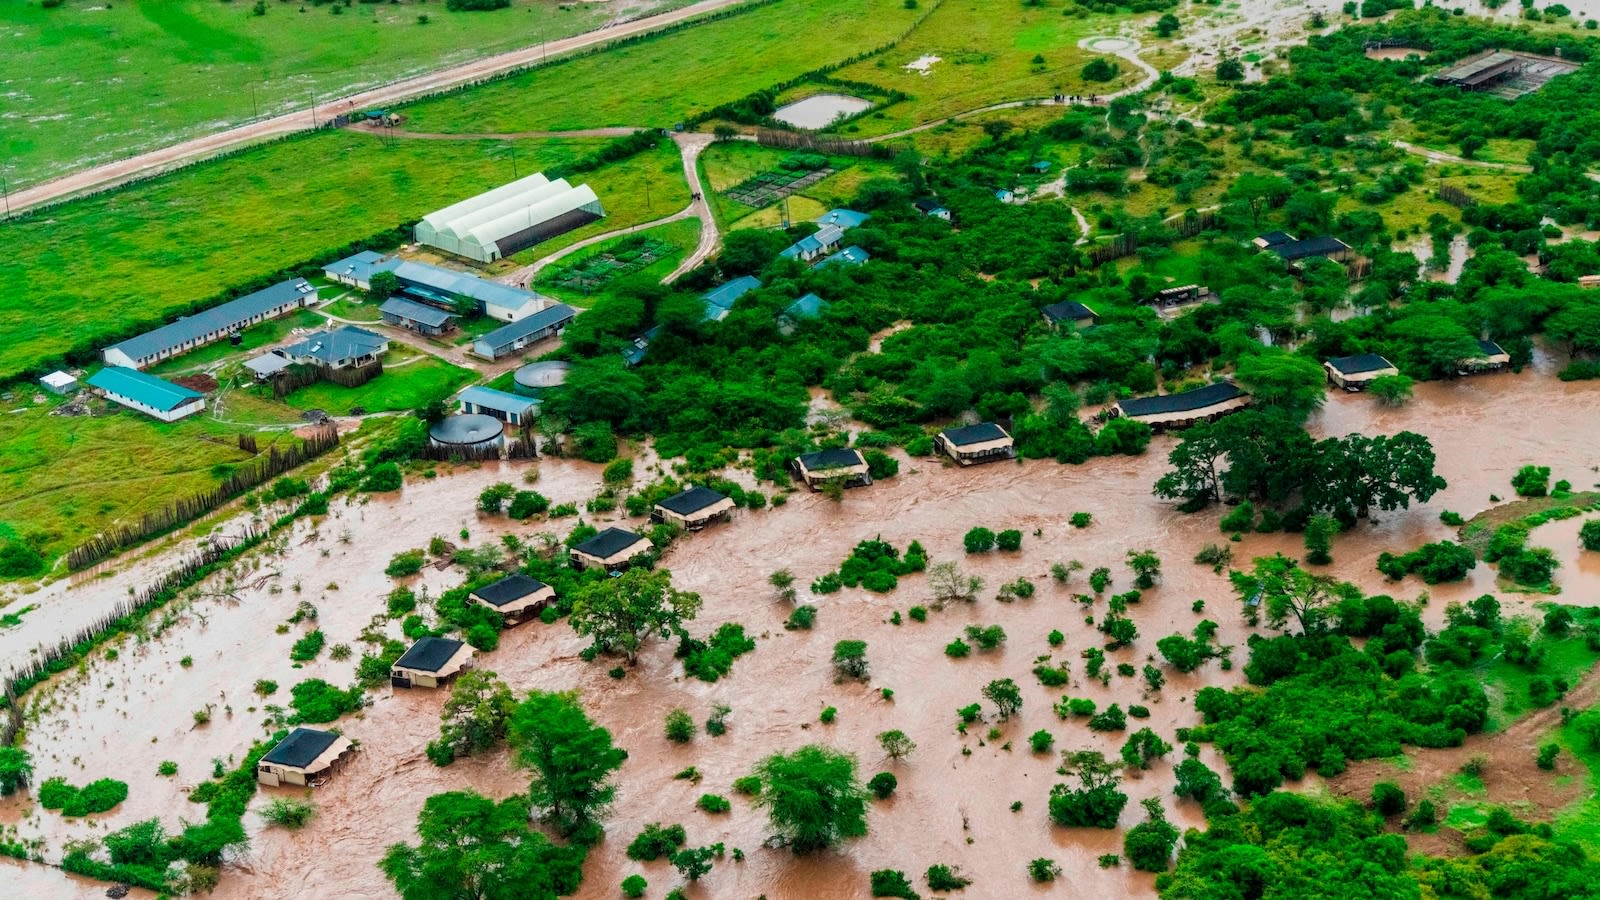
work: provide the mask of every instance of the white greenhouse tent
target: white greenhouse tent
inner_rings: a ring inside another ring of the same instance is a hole
[[[597,195],[586,185],[571,186],[565,179],[549,180],[540,172],[424,216],[414,229],[416,242],[483,263],[491,262],[605,216]]]

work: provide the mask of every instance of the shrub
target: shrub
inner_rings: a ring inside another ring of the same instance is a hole
[[[386,462],[367,467],[359,490],[367,492],[388,492],[398,490],[403,486],[403,476],[397,464],[393,462]]]
[[[175,776],[178,771],[178,765],[175,761],[165,760],[158,765],[157,773],[159,776],[168,777]]]
[[[1450,541],[1441,541],[1425,545],[1410,553],[1397,555],[1386,552],[1380,554],[1377,563],[1378,570],[1392,580],[1398,580],[1413,572],[1420,572],[1425,582],[1429,584],[1458,581],[1464,579],[1471,570],[1476,567],[1476,557],[1472,550]]]
[[[48,778],[40,787],[36,796],[40,805],[46,809],[58,809],[67,817],[78,817],[111,810],[128,797],[128,787],[126,783],[112,779],[101,779],[91,782],[80,788],[68,784],[63,777]]]
[[[633,874],[624,879],[621,883],[621,890],[625,897],[632,898],[639,898],[643,897],[648,887],[648,881],[638,874]]]
[[[680,825],[663,826],[659,823],[649,823],[627,847],[626,854],[630,860],[645,862],[668,856],[686,843],[686,830]]]
[[[732,784],[733,790],[737,793],[748,796],[753,796],[759,793],[760,789],[760,779],[756,776],[744,776],[735,779]]]
[[[487,487],[480,492],[477,502],[477,510],[489,514],[499,514],[507,501],[511,499],[515,493],[514,486],[506,482],[498,482]]]
[[[1087,512],[1075,512],[1070,516],[1069,521],[1072,527],[1080,529],[1089,527],[1092,523],[1093,517],[1091,513]]]
[[[28,783],[33,771],[31,756],[27,751],[19,747],[8,747],[0,746],[0,797],[9,796]]]
[[[1525,465],[1521,467],[1511,480],[1511,484],[1518,495],[1524,497],[1542,497],[1547,495],[1549,487],[1550,467],[1544,466]]]
[[[1219,522],[1219,529],[1226,533],[1238,533],[1252,530],[1256,519],[1254,505],[1246,500],[1222,517]]]
[[[1028,863],[1027,870],[1030,878],[1034,881],[1040,883],[1053,882],[1062,872],[1061,867],[1050,858],[1035,858]]]
[[[927,618],[927,609],[922,606],[918,605],[911,607],[908,611],[908,616],[913,620],[919,622],[925,622]]]
[[[1424,829],[1435,825],[1437,821],[1437,811],[1435,805],[1431,800],[1423,799],[1417,803],[1412,812],[1407,818],[1405,823],[1406,827],[1413,829]]]
[[[315,816],[315,806],[307,801],[281,797],[274,799],[260,811],[261,817],[270,824],[294,830],[304,827]]]
[[[1600,518],[1585,522],[1582,526],[1579,533],[1580,542],[1585,550],[1594,551],[1600,551]]]
[[[290,659],[297,662],[304,662],[314,660],[325,646],[325,635],[319,628],[306,634],[294,643],[290,652]]]
[[[700,809],[710,814],[720,814],[729,812],[731,808],[731,802],[721,795],[705,794],[698,799],[697,804]]]
[[[1124,851],[1136,870],[1165,873],[1173,850],[1180,836],[1180,831],[1167,820],[1159,801],[1152,798],[1142,802],[1148,816],[1147,820],[1129,829],[1124,838]]]
[[[870,876],[870,886],[871,896],[877,898],[900,898],[900,900],[921,900],[920,895],[916,893],[903,871],[885,869],[873,871]]]
[[[1058,687],[1067,685],[1071,679],[1068,670],[1063,667],[1056,667],[1042,664],[1034,667],[1033,672],[1038,678],[1042,685],[1049,687]]]
[[[546,512],[550,507],[550,501],[543,495],[534,491],[517,491],[512,499],[507,512],[512,519],[521,520]]]
[[[784,624],[786,630],[810,630],[813,626],[818,608],[812,605],[801,605],[793,610]]]
[[[945,655],[954,658],[964,658],[970,654],[972,648],[966,642],[958,637],[945,646],[944,651]]]
[[[1113,703],[1102,712],[1092,717],[1088,723],[1089,728],[1096,731],[1118,731],[1126,729],[1126,718],[1124,712],[1118,704]]]
[[[979,526],[971,529],[964,535],[963,542],[967,553],[981,553],[990,551],[994,548],[996,541],[996,535],[989,529]]]
[[[1556,760],[1560,752],[1561,747],[1553,742],[1540,746],[1536,762],[1538,768],[1549,771],[1554,769]]]
[[[1045,730],[1041,729],[1033,733],[1029,738],[1030,747],[1034,753],[1044,753],[1049,751],[1052,747],[1054,743],[1054,738],[1052,734]]]
[[[1014,552],[1020,550],[1022,539],[1022,531],[1015,529],[1010,529],[999,532],[995,537],[996,547],[1001,551]]]
[[[625,458],[612,460],[606,465],[602,473],[602,482],[611,487],[623,487],[632,483],[634,475],[633,460]]]
[[[837,715],[837,707],[829,706],[823,709],[819,716],[819,721],[824,724],[831,724],[835,719]]]
[[[677,743],[686,743],[693,739],[697,730],[695,723],[685,709],[677,708],[670,711],[665,718],[665,735],[668,740]]]
[[[1064,635],[1058,629],[1052,629],[1047,636],[1047,643],[1052,647],[1060,647],[1064,642]]]
[[[868,449],[863,453],[863,457],[867,464],[870,476],[875,480],[887,479],[895,476],[899,470],[899,461],[880,450],[876,449]]]
[[[868,789],[872,791],[878,799],[886,799],[894,793],[898,784],[896,776],[888,772],[880,772],[872,777],[867,783]]]
[[[1384,781],[1374,784],[1371,794],[1372,807],[1378,812],[1386,817],[1396,815],[1404,811],[1408,802],[1403,791],[1396,783]]]
[[[422,549],[403,551],[393,555],[384,573],[391,577],[404,577],[416,574],[422,567],[425,558]]]
[[[965,630],[966,636],[974,642],[982,650],[988,651],[996,649],[1006,641],[1006,635],[1002,627],[998,625],[983,627],[975,625],[968,625]]]
[[[959,867],[953,867],[943,864],[936,864],[929,867],[925,876],[930,889],[936,891],[949,891],[963,889],[972,883],[971,879],[960,876]]]
[[[835,670],[840,676],[866,680],[869,673],[869,666],[866,657],[867,645],[865,641],[855,640],[842,640],[836,643],[833,653],[832,660]]]

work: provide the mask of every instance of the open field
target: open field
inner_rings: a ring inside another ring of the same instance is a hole
[[[878,47],[901,36],[926,10],[905,10],[900,0],[847,0],[837,3],[784,0],[744,13],[593,56],[530,72],[473,90],[470,94],[423,101],[405,107],[409,129],[421,132],[510,133],[533,130],[566,130],[605,126],[667,126],[785,80]]]
[[[1113,34],[1124,17],[1102,15],[1064,16],[1062,2],[1024,5],[995,16],[986,0],[944,0],[906,40],[879,55],[840,70],[834,77],[873,84],[910,95],[911,99],[865,116],[844,129],[852,136],[890,133],[993,103],[1049,97],[1057,93],[1071,95],[1108,94],[1140,80],[1143,74],[1122,59],[1107,57],[1121,67],[1116,79],[1109,82],[1087,82],[1080,71],[1097,54],[1077,46],[1079,40],[1093,36]],[[925,73],[905,66],[929,55],[940,58]]]
[[[512,179],[505,141],[389,141],[363,134],[343,131],[313,135],[251,149],[223,160],[0,225],[0,239],[9,249],[0,260],[0,283],[21,286],[0,300],[0,380],[87,343],[102,344],[97,335],[124,334],[137,323],[151,325],[223,290],[417,218],[431,210]],[[572,161],[595,150],[603,141],[591,140],[516,141],[518,163],[524,172]]]
[[[206,413],[168,425],[128,409],[96,403],[99,412],[91,417],[48,416],[52,404],[22,404],[22,411],[0,415],[0,534],[39,535],[47,559],[65,551],[110,524],[132,520],[169,505],[175,499],[213,487],[227,467],[250,458],[235,444],[235,434],[250,430],[216,422]],[[257,434],[258,447],[263,453],[275,441],[295,441],[288,432]]]
[[[421,355],[409,348],[391,349],[384,357],[385,372],[365,385],[349,388],[327,382],[321,382],[298,389],[285,396],[284,403],[296,409],[319,409],[331,415],[350,415],[354,409],[363,409],[367,412],[409,411],[425,405],[435,399],[441,399],[474,379],[473,373],[432,356]]]
[[[683,6],[686,0],[607,0],[569,4],[553,0],[515,0],[510,9],[487,12],[452,12],[421,0],[340,6],[267,3],[267,15],[253,16],[250,5],[200,0],[135,0],[95,5],[74,0],[57,9],[41,9],[37,2],[0,4],[0,24],[8,67],[4,91],[18,112],[8,113],[0,144],[11,189],[200,134],[287,111],[433,69],[594,29],[610,20]]]
[[[535,290],[579,307],[588,307],[594,303],[598,294],[603,294],[616,285],[615,281],[596,292],[587,293],[555,284],[553,280],[564,268],[591,256],[603,253],[623,242],[639,236],[662,242],[670,247],[670,251],[646,266],[628,275],[623,280],[647,279],[656,280],[670,273],[698,243],[700,228],[698,220],[685,219],[642,231],[633,235],[621,236],[602,242],[568,256],[544,269],[533,284]]]

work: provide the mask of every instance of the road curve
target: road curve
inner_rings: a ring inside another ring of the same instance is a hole
[[[560,55],[657,30],[704,14],[740,4],[745,0],[700,0],[685,7],[605,27],[582,34],[487,57],[324,102],[307,108],[207,135],[51,180],[10,194],[8,202],[13,213],[80,194],[154,176],[175,167],[270,138],[313,129],[316,121],[325,120],[331,111],[385,106],[424,94],[493,76],[511,70],[535,65],[552,55]]]

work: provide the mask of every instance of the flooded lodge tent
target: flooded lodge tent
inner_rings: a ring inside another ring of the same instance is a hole
[[[633,560],[648,553],[654,549],[648,540],[633,532],[615,527],[608,527],[589,539],[572,548],[570,557],[573,566],[578,569],[599,568],[615,570],[627,567]]]
[[[1511,362],[1509,354],[1494,341],[1486,340],[1479,340],[1480,355],[1463,360],[1458,364],[1458,375],[1478,374],[1488,372],[1501,371],[1510,367]]]
[[[845,487],[871,485],[872,479],[866,462],[859,450],[852,448],[838,448],[799,455],[790,464],[795,474],[813,491],[820,490],[822,485],[835,479],[842,480]]]
[[[1120,400],[1110,408],[1109,415],[1113,418],[1123,416],[1149,424],[1156,432],[1185,427],[1202,422],[1209,422],[1245,407],[1250,403],[1250,396],[1231,383],[1221,382],[1181,393],[1161,396]]]
[[[716,521],[727,519],[735,507],[734,501],[725,495],[705,487],[693,487],[656,503],[651,515],[651,521],[671,523],[690,531],[697,531]]]
[[[418,639],[391,667],[391,684],[395,687],[421,687],[434,688],[446,684],[456,675],[470,665],[475,650],[463,641],[431,636]]]
[[[315,787],[325,783],[326,778],[343,766],[347,754],[354,753],[354,745],[349,739],[330,731],[298,727],[263,756],[257,766],[258,782],[274,787],[284,784]]]
[[[1329,359],[1323,365],[1330,383],[1347,391],[1363,391],[1374,378],[1390,375],[1399,375],[1399,370],[1383,357],[1374,353]]]
[[[504,616],[504,625],[509,627],[540,614],[547,605],[556,598],[553,588],[524,574],[518,573],[472,591],[468,597],[471,601],[494,610]]]
[[[934,438],[935,447],[949,456],[959,464],[965,466],[1015,457],[1014,442],[1012,436],[997,424],[990,422],[946,429]]]

